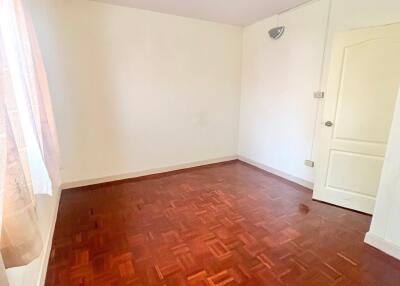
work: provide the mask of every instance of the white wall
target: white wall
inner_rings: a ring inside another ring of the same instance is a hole
[[[238,130],[241,58],[241,28],[201,21],[79,0],[25,0],[31,13],[47,69],[61,147],[64,183],[123,174],[174,165],[236,155]],[[11,286],[43,285],[59,198],[58,192],[51,197],[41,196],[37,198],[37,209],[40,229],[44,243],[44,251],[40,257],[27,266],[6,270]]]
[[[304,166],[304,160],[311,159],[311,153],[317,102],[313,97],[313,92],[319,89],[326,28],[328,16],[328,1],[316,1],[280,15],[278,23],[277,17],[269,18],[245,28],[243,39],[243,68],[240,125],[239,154],[244,157],[306,181],[313,181],[313,169],[308,167]],[[286,27],[285,33],[281,39],[273,40],[268,37],[267,30],[280,24]]]
[[[336,32],[391,23],[400,21],[400,0],[331,0],[317,0],[281,15],[278,23],[287,27],[284,37],[277,41],[268,40],[267,31],[278,24],[277,17],[268,18],[245,28],[243,38],[243,63],[239,147],[239,155],[272,171],[307,185],[314,181],[314,169],[304,166],[304,160],[309,159],[316,161],[320,126],[322,122],[323,101],[313,99],[313,92],[320,89],[325,91],[329,67],[329,61],[333,37]],[[331,13],[327,12],[331,2]]]
[[[109,177],[236,155],[237,151],[241,66],[242,28],[168,15],[130,8],[80,0],[55,0],[54,11],[58,16],[57,47],[59,60],[55,64],[51,59],[47,63],[47,68],[57,82],[52,89],[57,123],[61,145],[64,183]]]
[[[388,142],[387,150],[375,207],[374,214],[370,230],[366,237],[366,242],[400,259],[400,185],[400,99],[400,91],[394,116],[390,136]]]

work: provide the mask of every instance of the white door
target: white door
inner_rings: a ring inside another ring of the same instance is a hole
[[[324,111],[321,136],[319,143],[319,156],[316,166],[316,180],[314,190],[314,199],[323,201],[363,212],[372,214],[379,182],[397,94],[400,86],[400,23],[384,26],[338,33],[334,41]]]

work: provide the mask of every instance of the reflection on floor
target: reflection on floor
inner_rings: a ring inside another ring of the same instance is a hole
[[[332,285],[400,285],[400,263],[363,243],[364,236],[370,225],[370,216],[312,201],[311,191],[238,161],[192,169],[159,176],[65,191],[62,196],[46,282],[46,286],[75,285],[175,285]]]

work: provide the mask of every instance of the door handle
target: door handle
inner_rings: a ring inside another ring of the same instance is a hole
[[[333,125],[333,122],[331,121],[326,121],[325,124],[325,126],[330,127],[334,126]]]

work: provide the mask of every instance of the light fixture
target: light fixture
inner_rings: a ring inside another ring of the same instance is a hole
[[[284,34],[285,28],[284,26],[280,26],[269,30],[269,33],[268,31],[270,38],[271,38],[275,40],[279,39],[279,38]]]

